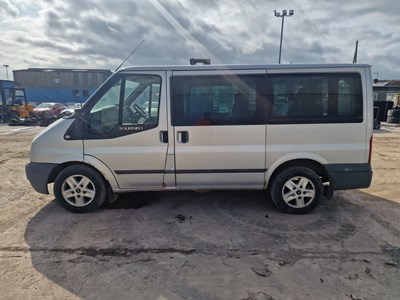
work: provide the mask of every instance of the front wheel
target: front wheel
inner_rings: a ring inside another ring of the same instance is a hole
[[[320,177],[311,169],[304,167],[291,167],[286,169],[285,169],[279,173],[273,178],[270,191],[271,191],[271,197],[278,209],[286,213],[303,214],[311,211],[317,206],[323,192],[323,186]]]
[[[82,165],[73,165],[62,170],[56,178],[54,184],[54,194],[58,203],[63,207],[72,212],[90,212],[95,210],[101,206],[105,200],[107,193],[107,188],[103,177],[95,170],[89,167]]]

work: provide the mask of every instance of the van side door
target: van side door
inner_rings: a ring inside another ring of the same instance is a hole
[[[102,164],[111,170],[117,181],[120,189],[159,189],[163,186],[165,161],[168,147],[168,131],[166,105],[165,71],[140,72],[139,74],[126,71],[115,75],[113,80],[99,92],[99,96],[84,107],[87,124],[84,134],[84,160],[91,164]]]
[[[265,149],[266,133],[265,116],[257,115],[257,101],[262,98],[266,74],[266,70],[214,71],[203,71],[199,72],[193,71],[174,71],[171,78],[171,106],[175,148],[176,183],[178,188],[262,188],[264,184],[265,164]]]

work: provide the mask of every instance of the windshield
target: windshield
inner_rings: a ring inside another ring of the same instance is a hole
[[[47,103],[42,103],[38,105],[37,108],[52,108],[54,105],[55,104]]]

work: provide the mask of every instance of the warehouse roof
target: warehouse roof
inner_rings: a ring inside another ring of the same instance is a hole
[[[57,68],[27,68],[29,69],[13,70],[13,72],[29,72],[33,71],[42,72],[99,72],[112,73],[111,70],[105,69],[81,69],[77,68],[73,69]]]

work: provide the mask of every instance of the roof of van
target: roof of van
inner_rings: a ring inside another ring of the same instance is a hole
[[[318,69],[325,68],[368,68],[372,66],[368,64],[353,64],[347,63],[349,64],[251,64],[221,65],[223,64],[215,65],[150,65],[138,66],[126,67],[119,70],[119,72],[124,71],[154,71],[158,70],[167,71],[174,71],[209,70],[238,70],[261,69],[303,69],[307,68],[311,69],[314,68]]]

